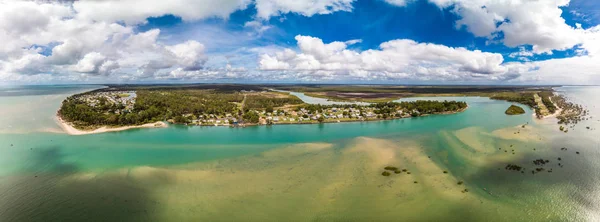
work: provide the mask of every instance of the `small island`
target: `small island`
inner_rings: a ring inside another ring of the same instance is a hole
[[[515,105],[511,105],[505,112],[506,115],[518,115],[525,114],[525,110],[524,109],[520,107]]]

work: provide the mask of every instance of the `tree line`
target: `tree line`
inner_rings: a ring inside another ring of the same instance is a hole
[[[84,95],[90,96],[94,94],[84,94],[71,96],[64,100],[58,113],[64,120],[71,122],[76,126],[80,128],[84,128],[101,125],[109,125],[113,126],[128,125],[136,125],[172,119],[179,123],[188,122],[187,118],[181,118],[188,115],[198,116],[206,114],[211,114],[221,116],[227,113],[236,113],[238,106],[232,102],[241,102],[243,99],[243,95],[239,93],[218,93],[211,90],[141,90],[137,92],[137,98],[132,110],[125,110],[123,105],[119,104],[112,104],[108,102],[102,97],[97,97],[99,103],[92,105],[83,99]]]

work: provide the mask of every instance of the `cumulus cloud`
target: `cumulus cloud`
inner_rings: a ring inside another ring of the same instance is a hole
[[[97,78],[113,81],[240,79],[284,81],[370,80],[473,81],[517,81],[534,83],[548,81],[582,84],[600,80],[597,74],[600,51],[600,26],[585,29],[580,25],[569,27],[561,17],[560,7],[567,5],[569,0],[530,1],[526,0],[501,1],[489,0],[428,0],[442,8],[449,8],[460,17],[456,25],[492,42],[498,41],[510,47],[518,47],[520,51],[507,55],[521,62],[505,62],[501,54],[434,44],[420,43],[405,38],[381,43],[377,49],[359,50],[349,46],[362,43],[360,39],[324,43],[321,39],[308,36],[296,36],[297,49],[289,49],[274,45],[245,49],[245,45],[233,43],[241,38],[238,34],[252,31],[257,36],[273,27],[269,23],[269,18],[291,13],[307,16],[353,10],[351,0],[179,0],[175,1],[135,0],[28,1],[0,0],[0,81],[82,81]],[[140,32],[136,26],[145,22],[147,18],[169,14],[181,17],[185,22],[215,17],[226,18],[233,12],[253,4],[257,12],[253,20],[244,24],[244,32],[228,33],[230,38],[222,38],[222,33],[208,35],[204,29],[193,34],[199,41],[177,38],[172,43],[161,42],[161,32],[158,28]],[[257,69],[232,65],[206,53],[217,47],[224,52],[233,48],[238,58],[233,63],[247,65],[258,57]],[[576,57],[541,61],[528,61],[536,54],[576,48]],[[405,6],[413,0],[384,0],[394,5]]]
[[[106,60],[106,57],[99,53],[95,52],[91,52],[91,53],[86,54],[73,68],[75,71],[83,73],[97,73]]]
[[[180,17],[184,20],[189,21],[203,19],[211,17],[219,17],[226,18],[235,11],[241,9],[245,9],[252,0],[178,0],[174,1],[156,0],[82,0],[74,2],[73,7],[78,13],[77,16],[86,19],[109,22],[122,21],[131,24],[145,22],[148,17],[158,17],[168,14],[172,14]]]
[[[560,8],[569,5],[570,0],[550,0],[540,1],[522,0],[506,1],[484,0],[429,0],[443,9],[453,7],[453,12],[461,17],[456,23],[457,28],[465,28],[476,36],[481,37],[486,37],[493,41],[498,40],[507,46],[511,47],[515,47],[523,45],[531,45],[534,53],[552,53],[552,50],[567,50],[585,43],[588,37],[589,30],[584,30],[579,26],[573,27],[567,24],[561,16],[563,12]]]
[[[214,17],[226,18],[233,12],[254,4],[257,11],[256,20],[246,23],[245,27],[258,35],[272,27],[265,19],[287,13],[295,13],[307,16],[352,10],[352,0],[326,0],[316,2],[312,0],[277,1],[267,0],[180,0],[176,1],[136,0],[91,0],[69,1],[35,1],[1,0],[0,5],[0,48],[0,80],[23,79],[15,77],[19,75],[44,76],[73,76],[84,79],[87,74],[93,76],[119,74],[121,78],[130,80],[148,78],[178,72],[178,76],[198,74],[209,73],[205,65],[208,58],[205,54],[205,45],[196,41],[186,41],[176,44],[164,44],[159,41],[160,30],[156,29],[138,33],[136,26],[146,22],[147,17],[156,17],[169,14],[181,17],[184,21],[194,21]],[[240,72],[228,67],[209,72],[231,74]]]
[[[0,44],[0,80],[20,79],[14,76],[22,75],[41,76],[69,76],[86,77],[78,74],[99,75],[110,75],[114,73],[129,75],[133,78],[148,78],[160,72],[168,72],[173,69],[180,69],[190,71],[201,70],[208,57],[204,54],[204,45],[196,41],[186,41],[182,43],[169,45],[157,41],[161,30],[153,29],[145,32],[135,33],[134,27],[112,22],[98,21],[85,19],[67,3],[53,3],[26,1],[1,1],[0,6],[0,41],[7,44]]]
[[[507,74],[513,74],[518,64],[503,65],[503,58],[501,54],[484,52],[477,50],[470,50],[463,48],[454,48],[436,44],[418,43],[412,40],[402,39],[385,42],[380,45],[378,49],[372,49],[363,51],[349,50],[347,42],[337,42],[325,43],[319,38],[298,35],[296,38],[300,52],[289,49],[285,49],[272,54],[262,54],[259,61],[259,68],[264,71],[291,71],[317,79],[321,78],[328,79],[336,78],[377,79],[402,79],[406,78],[417,79],[458,80],[473,79],[505,79]]]
[[[226,18],[235,11],[246,9],[249,5],[253,4],[257,11],[257,17],[264,19],[288,13],[295,13],[307,16],[311,16],[317,14],[329,14],[338,11],[351,11],[353,0],[321,0],[317,1],[313,0],[179,0],[175,1],[155,0],[80,0],[73,3],[73,7],[78,13],[78,17],[91,20],[110,22],[120,21],[130,24],[144,23],[148,17],[157,17],[169,14],[181,17],[184,20],[191,21],[215,17]]]
[[[595,37],[589,36],[598,34],[598,27],[591,28],[586,30],[579,23],[574,27],[567,24],[562,16],[563,12],[561,8],[569,5],[570,0],[514,0],[508,1],[486,0],[428,0],[442,9],[449,9],[461,18],[455,22],[457,30],[464,28],[475,36],[489,38],[489,43],[500,42],[509,47],[517,47],[525,45],[533,46],[531,52],[538,54],[544,53],[551,54],[553,49],[561,51],[575,48],[584,51],[594,50],[598,48],[589,46]],[[398,6],[406,6],[406,0],[385,0],[390,4]]]
[[[181,65],[184,70],[193,71],[202,69],[203,64],[207,61],[204,56],[204,45],[198,42],[194,41],[187,41],[187,42],[171,46],[166,46],[166,49],[174,55],[175,62]]]

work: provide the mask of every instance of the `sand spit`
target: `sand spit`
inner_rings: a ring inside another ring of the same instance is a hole
[[[70,135],[82,135],[102,133],[111,132],[123,131],[131,129],[144,128],[164,128],[168,126],[166,123],[160,121],[158,122],[141,125],[133,126],[127,126],[111,128],[106,126],[93,130],[81,130],[77,129],[67,122],[63,120],[58,116],[56,116],[56,120],[60,127],[62,128],[64,132]]]

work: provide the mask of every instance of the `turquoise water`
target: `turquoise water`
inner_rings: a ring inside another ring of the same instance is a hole
[[[507,103],[500,101],[495,101],[484,98],[472,97],[460,99],[469,103],[469,109],[462,113],[451,115],[435,115],[423,117],[373,122],[354,122],[317,125],[317,124],[263,126],[245,128],[172,126],[165,129],[136,129],[127,131],[77,136],[54,133],[0,134],[0,151],[0,156],[11,156],[12,161],[0,161],[1,172],[14,167],[16,163],[27,163],[28,154],[51,147],[58,149],[64,155],[63,160],[88,170],[123,167],[124,166],[174,164],[259,153],[284,144],[318,142],[332,142],[361,136],[374,137],[383,137],[408,138],[418,135],[431,134],[441,130],[455,130],[475,125],[487,130],[513,126],[531,121],[531,110],[525,115],[508,118],[502,112]],[[503,121],[485,121],[490,119],[503,119]],[[20,157],[14,157],[18,153]]]
[[[599,218],[600,172],[597,131],[584,128],[600,128],[600,122],[594,118],[579,124],[567,134],[559,132],[554,119],[534,120],[530,108],[525,115],[507,116],[503,112],[511,103],[478,97],[430,98],[467,101],[469,108],[461,113],[385,121],[303,125],[282,125],[239,128],[172,126],[160,129],[140,129],[91,135],[73,136],[61,133],[53,118],[61,100],[71,94],[93,89],[99,86],[36,86],[0,88],[0,121],[11,123],[0,131],[0,221],[51,221],[82,220],[92,215],[100,221],[226,221],[337,220],[482,221],[595,221]],[[600,88],[587,87],[557,89],[572,99],[586,104],[593,116],[599,112],[597,94]],[[539,158],[552,159],[553,172],[534,176],[504,171],[506,163],[521,164],[531,170],[531,160]],[[385,178],[380,175],[382,167],[388,164],[399,164],[410,169],[412,174]],[[465,194],[456,184],[457,180],[464,181],[470,192]],[[563,159],[563,169],[555,165],[557,156]],[[569,152],[561,151],[559,147],[569,147]],[[516,148],[515,154],[503,151]],[[448,170],[450,174],[441,174],[442,169]]]

